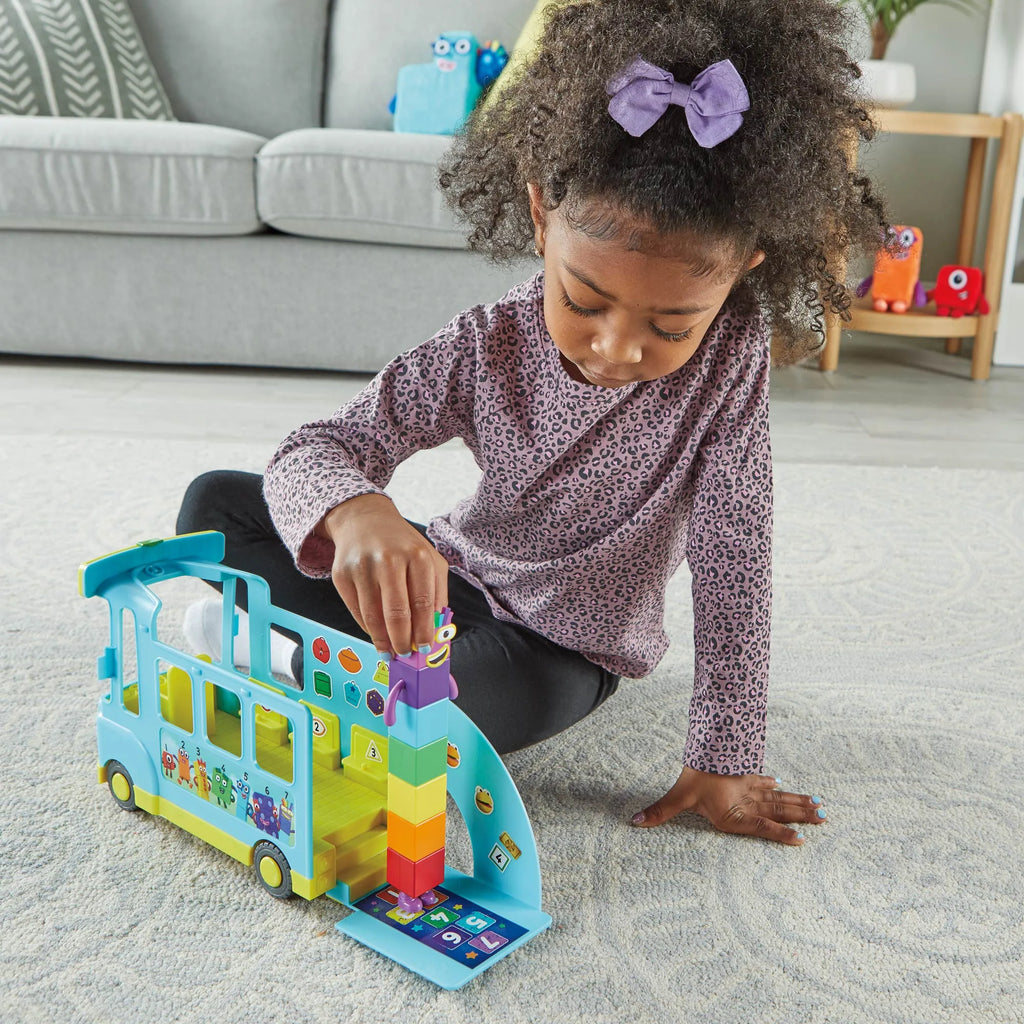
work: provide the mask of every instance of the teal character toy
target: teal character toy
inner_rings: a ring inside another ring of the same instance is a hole
[[[458,690],[449,673],[449,649],[457,631],[448,609],[437,618],[433,645],[388,664],[369,643],[272,605],[266,580],[223,565],[225,542],[221,533],[206,532],[147,542],[89,561],[79,568],[79,592],[108,602],[110,632],[97,661],[97,675],[105,684],[97,709],[98,779],[122,808],[161,816],[253,869],[257,882],[275,898],[327,896],[350,909],[337,929],[448,990],[461,987],[549,926],[552,919],[541,910],[541,879],[536,845],[523,803],[503,762],[480,731],[453,701]],[[162,584],[183,576],[217,583],[224,592],[220,661],[179,649],[168,641],[160,616]],[[473,855],[471,876],[444,864],[446,798],[452,798],[469,833]],[[270,672],[270,626],[294,634],[303,647],[302,679],[285,681]],[[244,586],[248,600],[250,667],[243,672],[234,666],[238,632],[236,596]]]
[[[440,34],[432,43],[433,59],[431,63],[403,66],[398,73],[396,93],[389,108],[394,117],[394,131],[399,132],[450,135],[456,133],[463,125],[479,99],[483,89],[497,78],[508,59],[505,48],[496,42],[487,42],[482,46],[470,32],[451,31]]]

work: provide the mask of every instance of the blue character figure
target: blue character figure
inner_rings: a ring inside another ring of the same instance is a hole
[[[235,797],[232,780],[227,774],[223,766],[214,769],[212,781],[212,792],[219,807],[229,808],[231,803],[235,801]]]
[[[481,48],[476,38],[469,32],[443,32],[432,44],[434,60],[430,63],[404,66],[398,72],[396,93],[390,108],[394,116],[394,131],[401,132],[453,135],[461,128],[481,95],[482,85],[478,73],[478,59]]]
[[[257,828],[271,836],[277,838],[279,832],[278,817],[278,811],[271,796],[254,792],[252,799],[252,812],[253,822]]]
[[[234,783],[237,803],[236,815],[244,821],[253,815],[249,803],[249,796],[251,788],[244,780],[239,780]]]
[[[479,49],[476,70],[477,78],[482,88],[486,89],[490,85],[498,78],[508,61],[508,54],[505,48],[496,41],[488,41]]]

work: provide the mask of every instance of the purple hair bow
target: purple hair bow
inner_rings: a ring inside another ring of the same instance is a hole
[[[676,82],[671,73],[638,57],[621,73],[609,81],[606,88],[611,98],[608,107],[611,117],[635,138],[643,135],[665,112],[670,104],[683,106],[691,133],[701,147],[711,148],[733,135],[742,124],[743,114],[749,107],[749,95],[740,74],[729,59],[712,64],[698,74],[690,85]]]

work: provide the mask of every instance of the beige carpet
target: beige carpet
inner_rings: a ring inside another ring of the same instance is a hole
[[[458,993],[444,993],[338,934],[332,926],[346,911],[328,899],[279,903],[258,890],[249,870],[162,820],[124,813],[95,781],[95,661],[105,640],[105,604],[77,597],[74,572],[80,561],[171,530],[178,497],[194,473],[217,466],[260,469],[267,446],[150,439],[38,441],[3,452],[0,497],[1,632],[0,757],[3,781],[0,1018],[4,1023],[337,1022],[525,1022],[769,1024],[1010,1024],[1024,1020],[1024,707],[1024,476],[1012,473],[786,465],[777,469],[776,618],[768,768],[796,790],[824,793],[832,820],[799,851],[717,834],[692,817],[653,831],[632,830],[627,818],[668,786],[677,773],[691,678],[688,582],[678,577],[669,603],[674,647],[652,679],[624,684],[609,705],[561,738],[509,758],[536,831],[552,929]],[[416,485],[442,472],[469,485],[473,470],[465,452],[450,446],[404,467],[395,489],[407,516],[433,512]]]

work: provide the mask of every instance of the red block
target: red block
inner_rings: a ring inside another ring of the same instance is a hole
[[[418,897],[444,881],[444,858],[445,850],[442,848],[414,862],[391,849],[387,849],[387,882],[411,897]]]

